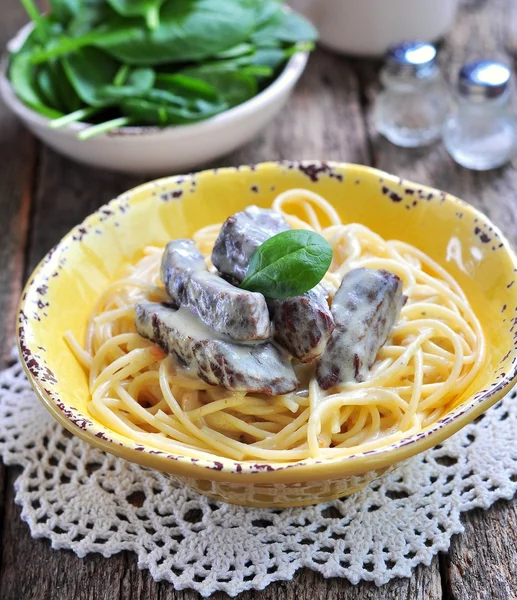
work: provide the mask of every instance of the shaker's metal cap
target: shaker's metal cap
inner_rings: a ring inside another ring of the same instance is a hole
[[[477,101],[482,101],[488,99],[493,99],[503,96],[508,89],[511,76],[511,72],[508,66],[503,63],[492,60],[481,60],[464,65],[459,72],[458,86],[459,94],[464,97]]]
[[[411,41],[402,43],[392,47],[386,52],[386,66],[389,74],[394,75],[412,75],[418,77],[424,77],[433,72],[434,72],[436,64],[436,48],[430,43],[418,41]]]

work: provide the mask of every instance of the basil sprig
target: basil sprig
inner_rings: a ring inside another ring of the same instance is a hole
[[[241,287],[250,291],[260,292],[267,298],[280,300],[300,295],[308,291],[318,284],[327,272],[332,260],[332,249],[326,240],[320,235],[312,231],[300,230],[289,230],[275,235],[259,246],[252,256],[249,264],[247,273]]]

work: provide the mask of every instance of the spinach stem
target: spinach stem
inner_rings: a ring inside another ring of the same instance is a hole
[[[56,119],[50,122],[49,126],[53,129],[61,128],[75,122],[78,122],[91,116],[97,112],[100,109],[96,107],[89,107],[87,108],[80,109]]]
[[[88,128],[80,132],[77,137],[81,140],[86,140],[90,138],[128,125],[132,123],[133,119],[130,117],[119,117],[106,122],[95,125]]]
[[[248,75],[263,77],[268,77],[273,74],[273,70],[271,67],[259,65],[250,65],[242,67],[241,72],[242,72]]]
[[[284,50],[284,57],[289,58],[298,52],[310,52],[314,49],[315,45],[313,42],[299,42],[294,44],[290,47]]]
[[[21,0],[22,4],[30,18],[36,25],[40,24],[42,20],[41,14],[40,14],[38,9],[32,0]]]
[[[46,62],[50,59],[65,55],[89,45],[92,45],[100,35],[91,34],[89,35],[77,38],[62,38],[59,44],[49,49],[37,50],[32,53],[31,62],[33,64],[38,64]]]
[[[155,4],[150,6],[145,16],[146,20],[147,27],[151,30],[155,30],[159,26],[160,22],[160,5]]]
[[[113,85],[117,87],[124,85],[126,81],[129,74],[130,68],[128,64],[123,64],[119,69],[116,74],[113,81]]]
[[[47,42],[47,37],[46,24],[43,19],[38,9],[33,0],[20,0],[29,17],[34,23],[37,35],[38,35],[40,42]]]

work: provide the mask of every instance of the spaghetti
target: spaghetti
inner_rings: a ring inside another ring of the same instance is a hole
[[[416,248],[400,241],[386,241],[362,224],[343,224],[335,210],[321,197],[307,190],[289,190],[276,197],[272,207],[283,214],[291,227],[311,229],[323,235],[333,248],[333,262],[323,281],[331,299],[346,272],[359,267],[390,270],[401,278],[408,300],[370,372],[369,378],[362,383],[350,382],[323,392],[316,382],[314,366],[293,362],[301,389],[295,393],[272,397],[228,390],[208,384],[183,372],[171,357],[135,332],[135,305],[143,300],[164,301],[168,299],[159,277],[162,248],[146,247],[139,262],[128,266],[125,276],[111,284],[96,301],[89,321],[84,349],[69,332],[65,337],[88,375],[91,398],[87,407],[92,416],[111,430],[157,449],[194,458],[206,458],[214,454],[236,460],[293,461],[310,458],[337,458],[376,449],[422,430],[443,416],[476,377],[485,357],[485,342],[481,327],[460,287],[446,271]],[[212,225],[196,232],[193,239],[211,267],[209,256],[221,225]]]

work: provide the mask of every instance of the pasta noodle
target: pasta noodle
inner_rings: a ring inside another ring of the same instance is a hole
[[[481,327],[460,287],[445,270],[416,248],[400,241],[386,241],[362,224],[343,224],[335,210],[320,196],[307,190],[289,190],[276,197],[272,208],[282,212],[291,227],[314,230],[324,236],[333,249],[333,262],[322,282],[331,299],[346,272],[359,267],[386,269],[401,277],[408,300],[364,383],[350,382],[326,391],[319,388],[312,365],[294,364],[302,389],[295,393],[275,397],[232,391],[209,385],[180,371],[173,358],[135,332],[135,304],[143,300],[164,301],[168,298],[159,279],[162,248],[146,247],[140,260],[128,267],[124,277],[114,282],[97,300],[88,324],[84,349],[69,332],[65,337],[76,357],[88,374],[91,397],[87,408],[94,418],[116,432],[157,449],[197,458],[216,455],[238,460],[291,461],[312,458],[338,458],[373,450],[418,432],[443,416],[476,377],[485,357],[485,343]],[[211,250],[221,225],[211,225],[195,233],[193,237],[209,266]]]

